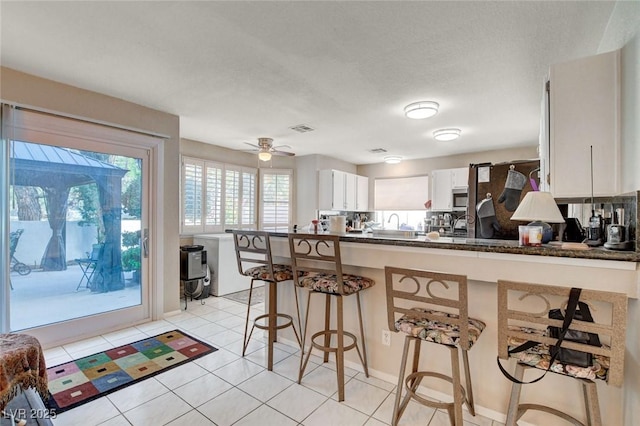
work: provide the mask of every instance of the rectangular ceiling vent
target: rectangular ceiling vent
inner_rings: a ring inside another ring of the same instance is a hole
[[[300,133],[304,133],[309,132],[315,130],[315,129],[309,126],[304,124],[299,124],[301,125],[298,125],[290,127],[290,129]]]
[[[379,154],[388,152],[387,151],[387,150],[383,148],[374,148],[376,149],[372,149],[368,152],[375,154]]]

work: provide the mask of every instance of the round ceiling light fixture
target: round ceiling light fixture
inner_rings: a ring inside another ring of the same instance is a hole
[[[449,141],[457,139],[461,135],[461,130],[456,128],[450,128],[444,129],[437,130],[433,132],[433,136],[436,140],[443,141]]]
[[[414,119],[422,119],[432,117],[438,113],[439,105],[437,102],[429,101],[421,101],[419,102],[411,103],[404,108],[404,110],[406,117]]]
[[[263,152],[259,152],[258,156],[259,160],[264,161],[268,161],[271,159],[272,155],[270,152],[266,151],[261,151]]]
[[[391,155],[389,156],[385,156],[384,158],[384,162],[388,164],[397,164],[401,162],[402,161],[402,157],[400,156]]]

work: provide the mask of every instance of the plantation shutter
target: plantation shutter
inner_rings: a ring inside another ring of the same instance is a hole
[[[204,163],[198,160],[183,158],[183,172],[182,177],[183,181],[182,188],[183,203],[182,216],[183,227],[187,229],[195,227],[200,227],[202,224],[202,196]]]
[[[241,225],[248,225],[252,227],[256,227],[256,174],[255,170],[244,170],[242,173],[242,192],[241,215]]]
[[[262,228],[266,230],[281,231],[287,231],[290,225],[292,214],[292,170],[261,169],[261,174],[262,206],[261,210],[262,214],[261,220]]]

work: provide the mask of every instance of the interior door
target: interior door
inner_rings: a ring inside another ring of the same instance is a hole
[[[146,253],[149,231],[149,189],[151,162],[150,148],[158,139],[137,133],[31,111],[11,109],[3,112],[3,143],[9,144],[9,204],[3,214],[9,218],[10,243],[8,264],[10,289],[4,292],[3,306],[10,315],[4,317],[3,331],[26,332],[37,337],[45,347],[99,334],[150,319],[149,261]]]

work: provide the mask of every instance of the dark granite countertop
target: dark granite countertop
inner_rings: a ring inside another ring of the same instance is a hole
[[[519,246],[518,241],[511,240],[481,239],[450,237],[442,237],[436,240],[430,240],[423,235],[416,238],[403,238],[374,236],[368,233],[363,234],[357,233],[340,234],[340,241],[354,243],[377,244],[391,246],[416,247],[484,252],[489,253],[504,253],[528,255],[573,258],[611,260],[617,261],[640,262],[640,253],[633,251],[621,251],[609,250],[601,247],[584,250],[563,249],[558,246],[547,244],[537,247]],[[273,237],[288,237],[288,232],[269,232]]]

